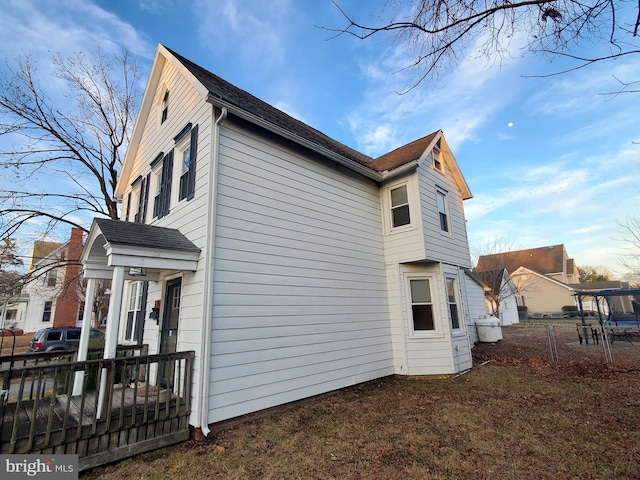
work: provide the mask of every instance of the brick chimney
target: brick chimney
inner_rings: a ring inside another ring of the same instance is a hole
[[[65,250],[66,265],[64,269],[64,281],[60,292],[56,300],[53,322],[53,326],[59,327],[64,326],[75,326],[80,303],[78,295],[78,278],[80,271],[79,259],[82,251],[83,230],[79,228],[72,228],[70,240],[67,243]]]

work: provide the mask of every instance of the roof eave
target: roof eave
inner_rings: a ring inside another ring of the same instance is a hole
[[[227,109],[230,113],[251,123],[259,126],[282,137],[292,141],[356,172],[378,182],[383,181],[383,175],[362,164],[343,156],[291,132],[243,109],[212,94],[208,94],[208,101],[212,104],[218,107]]]

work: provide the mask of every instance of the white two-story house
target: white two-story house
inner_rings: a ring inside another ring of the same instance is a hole
[[[462,201],[472,196],[441,130],[375,159],[351,149],[229,83],[160,44],[157,52],[117,187],[124,221],[95,219],[82,254],[86,279],[112,278],[111,307],[107,323],[106,355],[113,355],[116,343],[139,341],[148,344],[150,353],[195,350],[191,424],[207,433],[211,425],[268,408],[389,375],[448,375],[472,366],[469,324],[485,313],[482,288],[464,273],[471,267]]]

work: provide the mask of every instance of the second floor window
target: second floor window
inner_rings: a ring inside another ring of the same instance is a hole
[[[440,227],[442,232],[450,233],[450,229],[448,215],[447,196],[446,192],[437,189],[437,203],[439,218]]]
[[[405,225],[411,224],[407,184],[399,187],[395,188],[390,191],[391,199],[392,227],[394,228]]]
[[[149,193],[150,173],[146,177],[142,178],[140,184],[140,188],[138,196],[138,208],[134,220],[137,223],[146,223],[146,217],[148,201]]]
[[[47,287],[55,287],[57,282],[57,269],[53,268],[47,272],[46,276],[46,280],[45,282]]]
[[[161,218],[168,214],[170,210],[172,178],[173,172],[173,150],[172,150],[162,158],[162,168],[158,176],[157,193],[154,199],[154,217]]]
[[[181,161],[181,165],[179,191],[178,201],[185,199],[189,200],[194,197],[195,189],[195,177],[196,163],[197,145],[198,125],[192,126],[190,122],[176,138],[176,149],[180,152],[179,157]]]

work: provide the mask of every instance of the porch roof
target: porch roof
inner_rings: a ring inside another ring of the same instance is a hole
[[[81,255],[80,260],[84,267],[85,278],[112,278],[112,268],[118,266],[140,268],[145,269],[147,273],[146,278],[137,278],[150,280],[149,276],[161,270],[172,270],[195,271],[201,250],[182,234],[179,230],[175,229],[109,219],[94,219]]]

